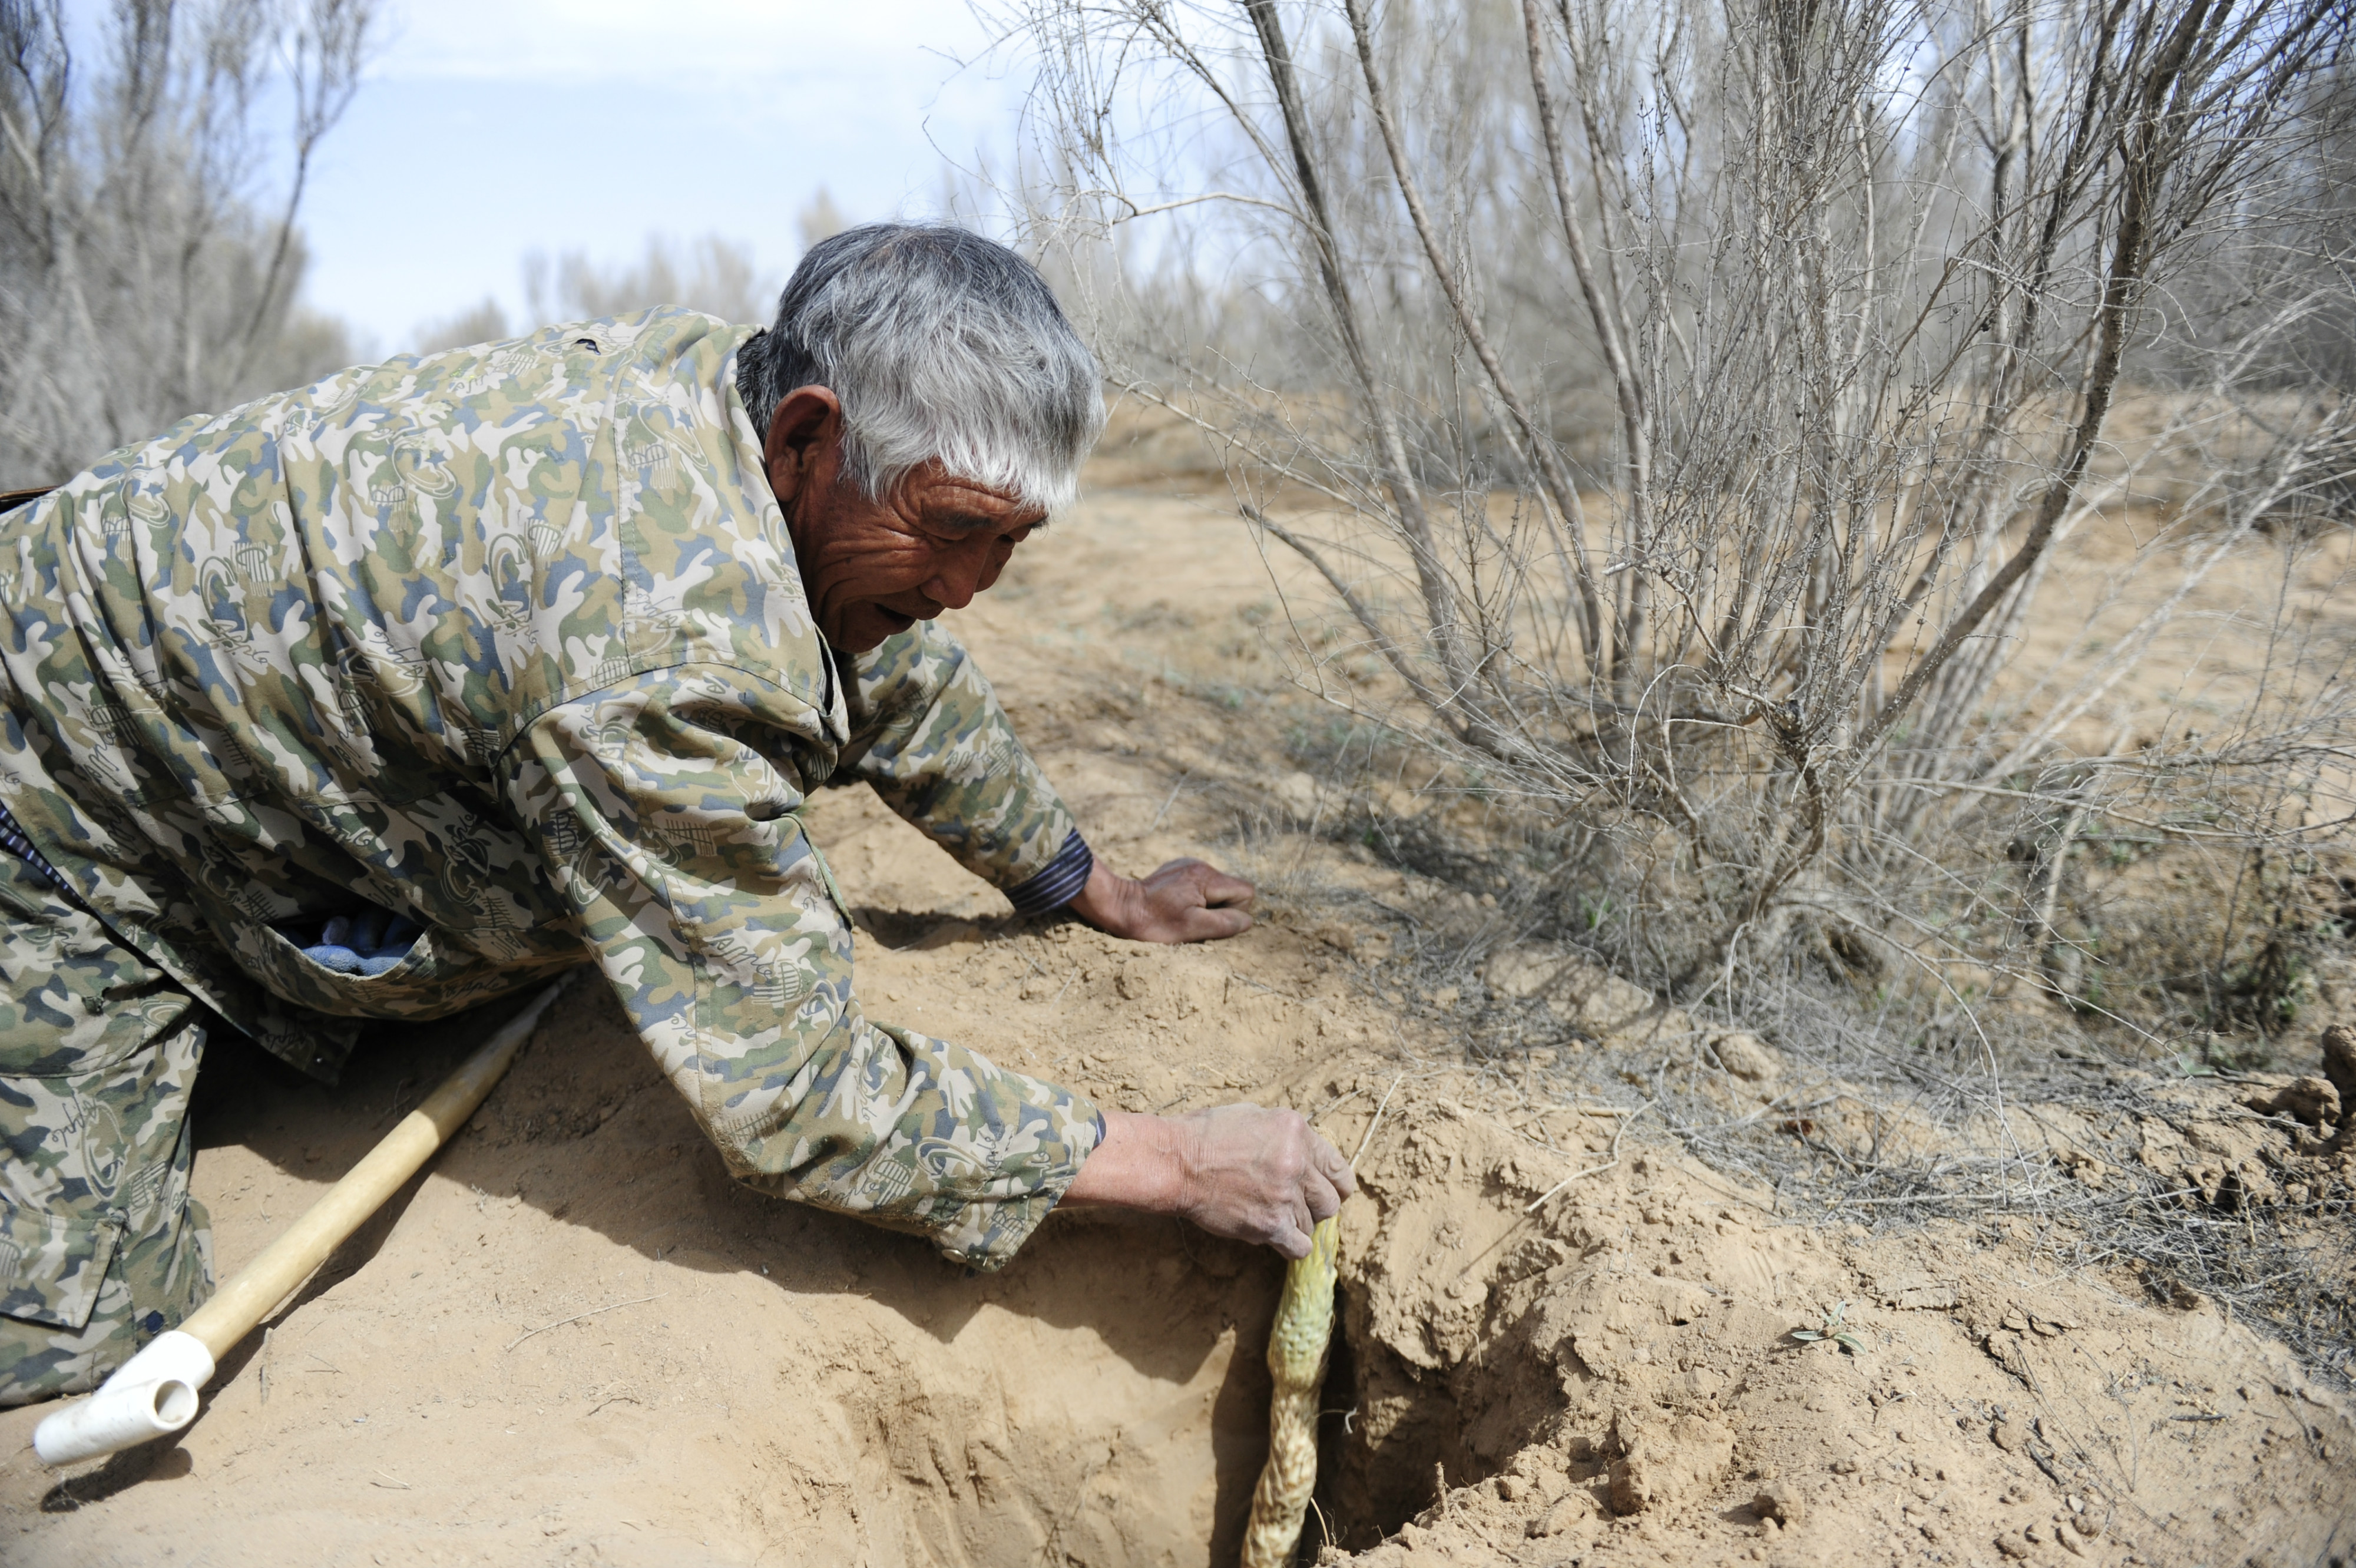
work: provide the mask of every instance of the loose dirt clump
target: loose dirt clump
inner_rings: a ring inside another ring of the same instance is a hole
[[[1903,1240],[1824,1233],[1774,1215],[1770,1197],[1655,1147],[1610,1157],[1613,1133],[1596,1117],[1548,1118],[1554,1150],[1449,1097],[1437,1080],[1404,1109],[1395,1101],[1361,1165],[1366,1196],[1345,1211],[1344,1290],[1355,1374],[1327,1402],[1355,1412],[1339,1444],[1332,1508],[1369,1563],[1445,1561],[1444,1548],[1471,1545],[1517,1561],[1552,1563],[1675,1543],[1680,1553],[1810,1563],[2060,1556],[2100,1562],[2321,1561],[2345,1547],[2351,1482],[2350,1411],[2283,1353],[2204,1302],[2156,1311],[2126,1278],[2057,1277],[2025,1247],[1938,1225]],[[1833,1319],[1858,1348],[1794,1337]],[[1589,1172],[1533,1210],[1531,1201],[1580,1169]]]
[[[1135,1110],[1170,1112],[1246,1098],[1296,1106],[1357,1161],[1362,1191],[1343,1212],[1340,1329],[1322,1407],[1323,1466],[1306,1553],[1372,1563],[2329,1563],[2351,1552],[2356,1431],[2339,1391],[2250,1323],[2193,1266],[2142,1272],[2069,1217],[1949,1205],[1925,1222],[1866,1231],[1819,1188],[1744,1153],[1776,1138],[1869,1194],[1872,1172],[2002,1145],[1987,1180],[2153,1205],[2233,1236],[2297,1210],[2322,1245],[2348,1199],[2348,1146],[2308,1074],[2121,1085],[2073,1103],[2010,1104],[1986,1126],[1898,1102],[1765,1026],[1687,1018],[1562,950],[1497,939],[1480,972],[1433,979],[1400,957],[1442,908],[1477,923],[1499,902],[1336,837],[1352,807],[1295,758],[1322,733],[1273,680],[1266,570],[1237,535],[1174,504],[1115,494],[1051,532],[959,625],[1105,856],[1130,871],[1189,852],[1237,863],[1263,885],[1262,924],[1237,941],[1176,951],[1117,942],[1070,923],[1025,923],[860,790],[829,793],[813,825],[859,915],[859,985],[869,1008]],[[716,1563],[1213,1564],[1232,1563],[1266,1440],[1265,1347],[1280,1261],[1167,1221],[1060,1214],[1004,1273],[969,1277],[918,1242],[737,1188],[599,987],[577,984],[468,1130],[221,1370],[202,1417],[177,1441],[53,1477],[28,1452],[38,1409],[0,1413],[0,1563],[32,1564]],[[222,1036],[204,1069],[196,1176],[225,1272],[251,1258],[427,1090],[489,1025],[380,1033],[337,1090],[305,1084]]]

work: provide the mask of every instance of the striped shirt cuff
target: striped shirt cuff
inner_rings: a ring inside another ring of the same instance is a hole
[[[1055,859],[1037,874],[1005,893],[1019,916],[1029,918],[1044,915],[1067,903],[1083,889],[1094,867],[1094,856],[1076,828],[1070,832]]]

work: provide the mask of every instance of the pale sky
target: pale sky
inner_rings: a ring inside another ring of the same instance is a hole
[[[928,214],[937,209],[948,167],[1012,152],[1023,83],[996,64],[959,69],[989,42],[961,0],[389,0],[385,42],[364,87],[321,151],[302,220],[312,248],[309,302],[348,320],[381,352],[406,347],[416,327],[497,295],[515,321],[521,314],[523,254],[584,249],[603,262],[636,259],[652,231],[683,241],[712,231],[751,245],[762,268],[781,276],[799,252],[796,218],[821,185],[851,220]]]

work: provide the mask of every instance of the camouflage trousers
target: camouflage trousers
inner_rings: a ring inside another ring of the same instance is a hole
[[[209,1218],[188,1191],[193,1148],[187,1107],[205,1041],[202,1008],[163,972],[115,940],[102,922],[63,899],[37,870],[0,851],[0,1407],[91,1388],[155,1335],[177,1325],[212,1292]]]

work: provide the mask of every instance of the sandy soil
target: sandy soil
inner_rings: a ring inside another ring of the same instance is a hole
[[[1243,1098],[1297,1105],[1359,1159],[1363,1193],[1344,1210],[1342,1338],[1328,1385],[1324,1476],[1309,1540],[1375,1563],[2341,1563],[2356,1554],[2356,1424],[2345,1402],[2242,1322],[2122,1273],[2062,1273],[2029,1231],[1813,1230],[1577,1094],[1582,1058],[1548,1052],[1545,1096],[1454,1064],[1443,996],[1404,996],[1385,975],[1382,935],[1349,911],[1459,896],[1305,832],[1328,809],[1318,781],[1276,759],[1285,723],[1260,628],[1272,589],[1248,542],[1210,513],[1116,490],[1039,544],[962,627],[1104,854],[1130,870],[1215,843],[1264,883],[1266,922],[1237,941],[1181,951],[1120,944],[1075,926],[1026,924],[861,792],[826,798],[815,827],[861,917],[861,984],[872,1006],[1135,1109],[1171,1110]],[[1160,1220],[1058,1215],[1005,1273],[970,1278],[916,1242],[735,1189],[605,995],[571,991],[471,1128],[225,1366],[199,1421],[176,1441],[55,1477],[29,1451],[37,1409],[0,1414],[0,1561],[12,1564],[726,1563],[1194,1564],[1232,1563],[1261,1448],[1277,1261]],[[488,1022],[383,1034],[331,1090],[222,1040],[205,1069],[198,1173],[224,1273],[250,1257],[487,1029]],[[2122,1137],[2215,1196],[2266,1178],[2346,1183],[2350,1158],[2212,1093],[2173,1090],[2190,1143],[2151,1120],[2055,1133],[2059,1170]],[[1720,1042],[1721,1094],[1772,1097],[1773,1048]],[[1605,1036],[1617,1018],[1608,988],[1561,1004]],[[1839,1305],[1856,1348],[1794,1338]],[[1539,983],[1492,966],[1491,984],[1520,993]]]

